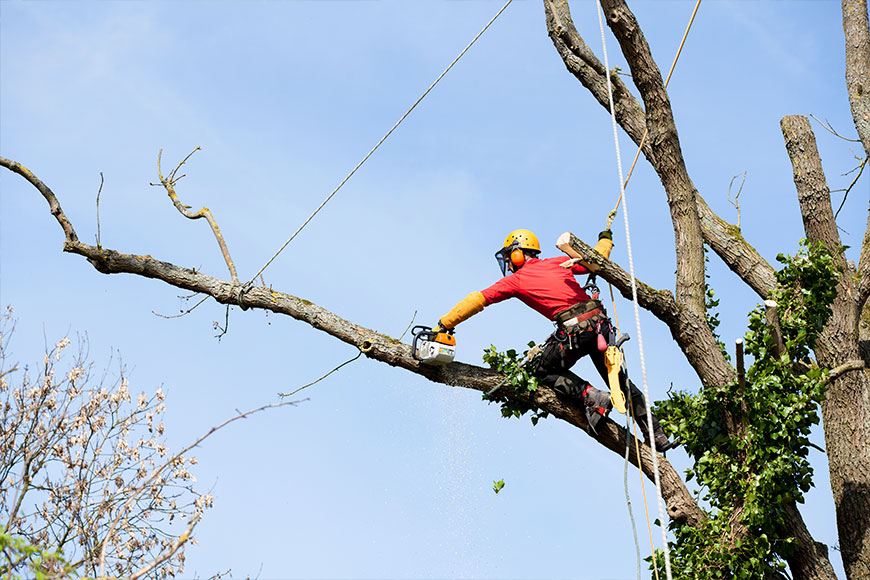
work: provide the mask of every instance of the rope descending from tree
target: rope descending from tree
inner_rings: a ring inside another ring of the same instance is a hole
[[[641,329],[637,290],[629,228],[627,203],[624,198],[625,190],[619,145],[614,100],[606,46],[604,26],[600,1],[596,3],[601,36],[608,89],[608,93],[619,178],[620,196],[623,200],[623,212],[625,224],[627,254],[629,259],[629,267],[639,349],[643,387],[647,411],[648,434],[650,432],[650,444],[654,470],[654,476],[662,533],[662,537],[665,560],[665,567],[667,580],[672,580],[670,556],[665,527],[665,515],[662,498],[658,459],[653,433],[652,416],[649,394]]]

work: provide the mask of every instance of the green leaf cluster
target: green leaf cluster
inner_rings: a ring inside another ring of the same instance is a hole
[[[503,353],[498,351],[493,344],[484,351],[483,360],[491,369],[506,375],[501,385],[492,393],[484,393],[483,399],[500,404],[502,417],[508,418],[513,417],[519,418],[527,413],[531,413],[531,423],[536,426],[539,420],[548,416],[547,412],[539,410],[536,406],[513,398],[516,395],[537,390],[538,382],[534,374],[533,365],[528,356],[528,349],[519,355],[515,349],[510,349]],[[530,341],[529,348],[533,347],[536,343]]]
[[[803,494],[811,488],[813,471],[808,459],[810,427],[819,422],[818,405],[823,396],[828,373],[812,364],[808,356],[830,315],[830,306],[836,294],[835,280],[839,274],[830,253],[822,246],[802,242],[802,249],[795,257],[777,256],[783,267],[777,274],[777,288],[770,297],[777,301],[785,353],[778,357],[773,333],[765,322],[765,308],[760,304],[750,314],[745,338],[746,352],[755,360],[746,372],[746,385],[742,390],[738,383],[702,388],[697,395],[681,392],[658,404],[656,412],[667,431],[682,438],[684,448],[695,463],[686,471],[687,481],[697,480],[702,502],[708,506],[709,519],[698,529],[671,523],[675,539],[670,545],[674,578],[691,579],[737,578],[754,579],[778,576],[785,567],[783,560],[796,546],[786,527],[786,506],[803,501]]]
[[[505,484],[504,480],[502,479],[497,481],[493,481],[493,490],[496,495],[498,495],[500,491],[504,488]]]
[[[0,568],[3,572],[3,580],[15,580],[27,578],[33,578],[37,580],[58,580],[73,577],[74,571],[65,561],[60,553],[31,545],[24,538],[13,536],[0,527]]]

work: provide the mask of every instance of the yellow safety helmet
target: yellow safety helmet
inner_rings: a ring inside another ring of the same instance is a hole
[[[506,275],[510,265],[517,267],[521,267],[525,262],[525,252],[530,252],[536,255],[540,252],[540,246],[537,238],[531,231],[524,229],[518,229],[510,233],[505,240],[502,248],[496,252],[495,256],[503,275]]]

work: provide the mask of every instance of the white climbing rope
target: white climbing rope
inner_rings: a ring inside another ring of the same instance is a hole
[[[640,321],[640,316],[629,226],[627,201],[625,194],[622,165],[618,137],[618,132],[608,58],[606,46],[604,25],[600,0],[596,2],[608,89],[608,93],[614,140],[619,177],[620,193],[623,199],[623,212],[625,225],[626,243],[626,248],[629,261],[629,268],[638,340],[644,397],[647,410],[647,420],[654,470],[654,478],[661,525],[666,574],[667,580],[672,580],[670,556],[665,525],[666,521],[661,490],[658,459],[653,432],[651,407],[650,402]]]
[[[458,61],[484,33],[511,3],[513,0],[508,0],[495,15],[423,93],[392,127],[376,144],[314,211],[265,264],[251,279],[246,286],[251,285],[256,279],[278,256],[323,208],[332,198],[349,180],[355,173],[374,153],[380,146],[409,115]]]

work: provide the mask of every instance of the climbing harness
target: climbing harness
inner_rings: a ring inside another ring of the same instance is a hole
[[[280,254],[349,180],[355,173],[374,153],[380,146],[408,116],[471,47],[486,31],[510,4],[513,0],[508,0],[495,15],[423,93],[392,127],[363,158],[302,224],[258,271],[245,286],[250,287],[254,281]]]

